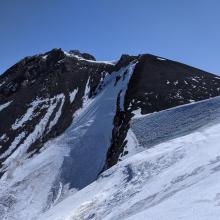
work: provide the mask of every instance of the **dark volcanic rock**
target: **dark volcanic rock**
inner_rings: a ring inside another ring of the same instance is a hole
[[[211,97],[219,95],[219,91],[220,79],[214,75],[189,66],[168,60],[161,60],[152,55],[144,55],[140,57],[139,62],[136,66],[134,73],[130,82],[125,104],[126,109],[129,109],[129,104],[131,109],[137,109],[139,106],[142,110],[142,114],[146,114],[154,111],[158,111],[179,105],[210,98]]]

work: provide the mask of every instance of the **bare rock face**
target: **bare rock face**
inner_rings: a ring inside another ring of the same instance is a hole
[[[111,145],[106,156],[106,165],[103,169],[109,168],[117,162],[121,154],[126,154],[125,148],[126,144],[125,138],[130,125],[130,121],[135,110],[140,109],[142,114],[158,111],[192,102],[206,99],[220,95],[220,80],[217,76],[189,66],[147,54],[136,56],[123,55],[117,63],[97,62],[92,55],[74,50],[67,53],[59,49],[54,49],[44,54],[41,54],[25,58],[13,66],[0,76],[0,165],[16,150],[20,148],[31,156],[40,151],[44,143],[51,139],[60,135],[69,127],[72,121],[75,116],[75,112],[82,107],[85,98],[95,98],[98,90],[102,90],[105,88],[100,87],[100,82],[108,75],[114,75],[117,71],[126,66],[133,61],[137,62],[134,72],[130,79],[124,100],[124,107],[122,110],[118,102],[115,103],[116,114],[112,123],[113,125]],[[115,76],[115,86],[119,78]],[[0,171],[4,174],[4,165]]]

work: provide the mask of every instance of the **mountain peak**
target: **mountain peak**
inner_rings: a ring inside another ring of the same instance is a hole
[[[160,57],[148,54],[133,56],[124,54],[117,62],[96,61],[93,56],[75,50],[68,52],[58,49],[54,49],[46,53],[25,58],[7,70],[0,78],[0,177],[0,185],[4,185],[4,189],[0,194],[0,199],[7,207],[2,208],[0,203],[0,215],[12,219],[19,214],[19,219],[32,219],[42,212],[55,204],[74,189],[81,189],[97,179],[99,175],[133,153],[130,144],[135,142],[131,133],[132,119],[138,115],[144,115],[211,98],[220,95],[220,78],[214,75],[192,67]],[[125,168],[128,175],[127,182],[133,177],[129,165]],[[143,137],[143,146],[152,146],[144,142],[147,139]],[[30,207],[35,210],[34,214],[27,211]]]

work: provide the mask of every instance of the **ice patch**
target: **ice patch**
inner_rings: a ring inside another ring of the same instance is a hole
[[[195,77],[191,77],[192,80],[198,83],[199,82]]]
[[[190,103],[194,103],[196,101],[191,99],[189,101]]]
[[[7,151],[0,155],[0,159],[5,158],[11,154],[13,150],[17,147],[20,142],[25,136],[25,132],[20,133],[17,137],[16,136],[14,140],[9,147]]]
[[[0,111],[1,111],[9,106],[12,102],[13,101],[10,101],[4,104],[0,105]]]
[[[125,139],[127,141],[126,148],[124,150],[123,155],[120,156],[120,160],[124,160],[129,157],[132,156],[141,151],[143,151],[143,148],[140,146],[138,141],[135,135],[131,129],[129,129],[127,133],[127,135]]]
[[[161,57],[157,57],[158,60],[162,61],[166,61],[166,59]]]
[[[173,83],[175,86],[178,85],[178,80],[175,80],[177,81],[173,81],[175,82]]]
[[[183,99],[183,96],[181,94],[181,90],[178,90],[175,95],[174,97],[178,99]]]
[[[43,58],[42,59],[46,60],[48,56],[49,55],[45,55],[41,57]]]
[[[90,87],[89,86],[90,81],[90,77],[89,77],[87,82],[86,85],[83,98],[83,103],[87,102],[89,98]]]
[[[134,64],[130,65],[126,71],[126,77],[125,79],[123,78],[121,78],[123,76],[120,76],[120,81],[122,79],[122,80],[126,80],[126,84],[127,86],[125,89],[124,87],[120,94],[120,108],[123,112],[124,108],[124,98],[127,90],[128,84],[129,81],[132,75],[136,65],[136,63],[132,63]]]
[[[6,138],[6,134],[4,134],[0,137],[0,141],[2,141]]]
[[[33,116],[34,118],[33,112],[34,114],[34,111],[41,102],[42,104],[42,100],[37,100],[33,101],[30,105],[32,107],[28,108],[28,109],[26,113],[19,119],[18,118],[12,126],[12,129],[15,130],[23,126],[28,120],[32,120]]]
[[[5,82],[4,80],[1,84],[0,82],[0,87],[5,84]]]
[[[74,89],[73,91],[69,93],[70,100],[71,104],[75,99],[76,95],[78,92],[78,88]]]
[[[47,133],[48,132],[54,127],[52,126],[55,126],[56,125],[62,113],[62,108],[64,104],[65,100],[65,95],[61,94],[57,96],[56,99],[56,105],[55,103],[56,107],[60,101],[61,102],[58,110],[56,113],[55,117],[50,123],[48,127]]]
[[[20,161],[20,162],[25,159],[27,150],[37,139],[41,137],[45,130],[50,117],[54,110],[57,104],[58,103],[53,101],[57,97],[50,99],[50,105],[45,115],[35,127],[34,131],[28,135],[22,144],[13,152],[11,156],[6,159],[6,161],[4,161],[4,166],[8,168],[5,169],[9,170],[13,169],[16,165],[18,161]],[[15,163],[16,160],[16,164]]]
[[[69,57],[73,57],[78,59],[79,60],[80,60],[92,63],[105,64],[112,65],[114,65],[118,62],[116,61],[100,61],[88,60],[81,57],[77,55],[70,53],[69,53],[65,51],[64,50],[65,55]]]

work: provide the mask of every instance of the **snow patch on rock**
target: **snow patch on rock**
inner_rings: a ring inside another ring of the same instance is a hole
[[[71,92],[69,94],[71,104],[72,102],[73,104],[73,102],[75,99],[76,95],[78,92],[78,88],[75,89]]]
[[[12,102],[13,101],[10,101],[4,104],[0,105],[0,111],[1,111],[9,106]]]

